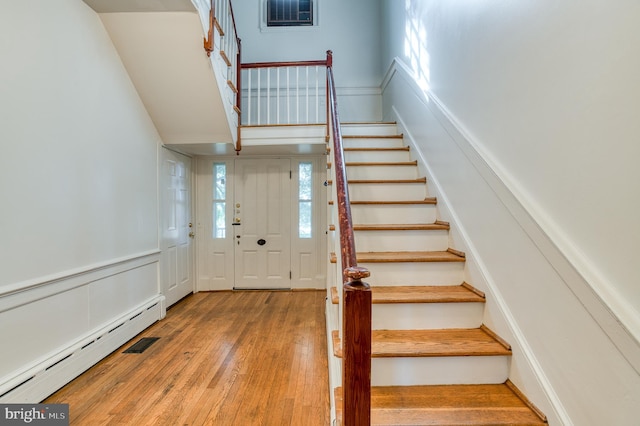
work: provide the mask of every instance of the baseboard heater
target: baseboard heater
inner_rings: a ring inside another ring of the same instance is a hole
[[[102,329],[83,339],[81,343],[75,344],[42,362],[27,371],[18,374],[11,379],[0,385],[0,403],[36,403],[40,402],[78,376],[131,339],[152,324],[162,318],[162,308],[164,301],[164,296],[158,296],[126,314]]]

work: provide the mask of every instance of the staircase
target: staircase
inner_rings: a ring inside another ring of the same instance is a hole
[[[371,423],[379,425],[546,425],[545,418],[508,379],[511,353],[510,346],[482,323],[486,295],[465,281],[465,254],[450,247],[449,223],[438,220],[436,199],[428,196],[426,179],[418,175],[418,166],[393,123],[372,124],[348,124],[342,126],[343,140],[356,243],[358,265],[369,269],[371,276],[366,280],[372,287],[372,404]],[[342,388],[335,388],[336,424],[341,424]],[[342,352],[339,330],[332,331],[333,355],[341,358]],[[340,293],[335,287],[331,289],[332,304],[339,304]],[[330,262],[336,263],[336,253],[330,253]]]

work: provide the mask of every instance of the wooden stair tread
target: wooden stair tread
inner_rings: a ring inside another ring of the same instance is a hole
[[[384,151],[395,151],[410,152],[410,146],[402,146],[400,147],[347,147],[342,150],[346,152],[352,151],[350,152],[358,152],[377,151],[375,152]]]
[[[466,258],[458,253],[450,251],[424,251],[402,252],[360,252],[356,253],[356,259],[358,263],[388,263],[411,262],[464,262]],[[332,252],[330,256],[331,263],[336,263],[337,259],[335,252]]]
[[[400,147],[343,147],[343,152],[362,152],[373,151],[377,152],[382,151],[410,151],[410,146],[402,146]],[[331,147],[328,147],[327,150],[329,152],[331,151]]]
[[[394,135],[342,135],[343,140],[344,139],[402,139],[404,138],[403,134],[398,134]]]
[[[373,126],[380,125],[395,125],[398,123],[395,121],[341,121],[341,125],[343,126],[358,125],[369,125]]]
[[[350,203],[352,205],[418,205],[433,204],[437,204],[437,200],[436,197],[428,197],[422,200],[405,200],[387,201],[379,200],[381,201],[371,200],[351,200]],[[332,200],[328,201],[328,205],[333,205],[335,201]]]
[[[484,294],[466,283],[461,285],[449,286],[371,286],[373,304],[406,303],[484,303],[485,299]],[[332,303],[337,304],[339,295],[336,287],[331,287],[331,294]]]
[[[371,425],[439,425],[443,426],[478,425],[512,425],[521,426],[546,425],[546,419],[533,408],[528,401],[522,399],[514,385],[508,381],[503,384],[394,386],[375,386],[371,388]],[[342,424],[342,388],[335,388],[335,394],[337,424]]]
[[[348,179],[347,182],[349,184],[367,184],[388,183],[397,184],[406,183],[410,183],[423,184],[427,182],[425,177],[420,178],[412,179],[353,179]],[[330,185],[334,184],[331,179],[326,182]]]
[[[412,161],[407,161],[385,162],[345,162],[345,166],[349,167],[370,166],[417,166],[417,160]],[[327,163],[328,168],[332,168],[332,162]]]
[[[511,356],[511,350],[502,340],[484,326],[479,328],[471,329],[402,330],[372,330],[371,356],[375,358],[392,357],[439,357],[462,356]],[[337,357],[341,357],[342,351],[340,339],[338,331],[332,331],[334,353]]]
[[[450,230],[450,225],[446,222],[436,221],[435,223],[413,224],[354,224],[353,227],[354,231],[404,231],[439,230]],[[334,231],[336,226],[332,224],[329,226],[329,230]]]

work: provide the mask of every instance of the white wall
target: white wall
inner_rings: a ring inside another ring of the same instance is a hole
[[[635,48],[640,42],[637,23],[640,18],[640,3],[632,1],[596,1],[588,3],[541,1],[514,2],[493,0],[484,2],[409,1],[410,13],[423,34],[419,48],[428,58],[421,63],[428,66],[428,86],[458,121],[462,123],[482,154],[545,230],[636,335],[640,338],[640,288],[637,284],[635,260],[639,254],[640,226],[636,212],[640,206],[640,168],[635,164],[640,155],[640,121],[636,118],[640,105],[640,59]],[[404,57],[409,64],[403,40],[395,39],[385,52],[385,68],[394,56]],[[394,35],[404,34],[407,23],[395,21]],[[396,14],[405,6],[390,2]]]
[[[300,61],[325,59],[327,50],[333,50],[334,70],[340,103],[340,112],[342,121],[377,120],[381,118],[379,85],[383,75],[380,66],[380,14],[378,3],[370,0],[318,0],[317,26],[312,28],[306,27],[271,28],[261,29],[262,9],[265,0],[238,1],[234,0],[233,5],[239,36],[242,40],[242,62]]]
[[[390,69],[383,88],[383,118],[399,119],[451,211],[460,233],[474,258],[495,304],[486,319],[518,347],[512,367],[514,378],[546,412],[553,424],[635,424],[640,413],[640,315],[640,292],[635,275],[640,226],[635,213],[640,205],[640,170],[633,165],[640,153],[640,125],[635,118],[640,100],[639,57],[632,53],[640,38],[636,23],[640,17],[640,5],[630,1],[581,3],[541,1],[512,2],[492,0],[479,2],[383,1],[383,69]]]
[[[0,211],[0,323],[11,327],[0,327],[0,394],[23,372],[67,350],[102,327],[158,297],[157,274],[157,157],[159,137],[97,15],[80,0],[28,0],[2,2],[0,16],[0,141],[0,192],[3,202]]]

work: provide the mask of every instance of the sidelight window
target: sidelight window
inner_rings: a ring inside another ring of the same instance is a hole
[[[298,220],[299,238],[312,238],[312,207],[313,195],[312,174],[313,170],[311,162],[299,162],[298,179],[298,204],[299,216]]]
[[[226,238],[226,184],[227,180],[225,163],[214,163],[213,166],[213,228],[213,238]]]

